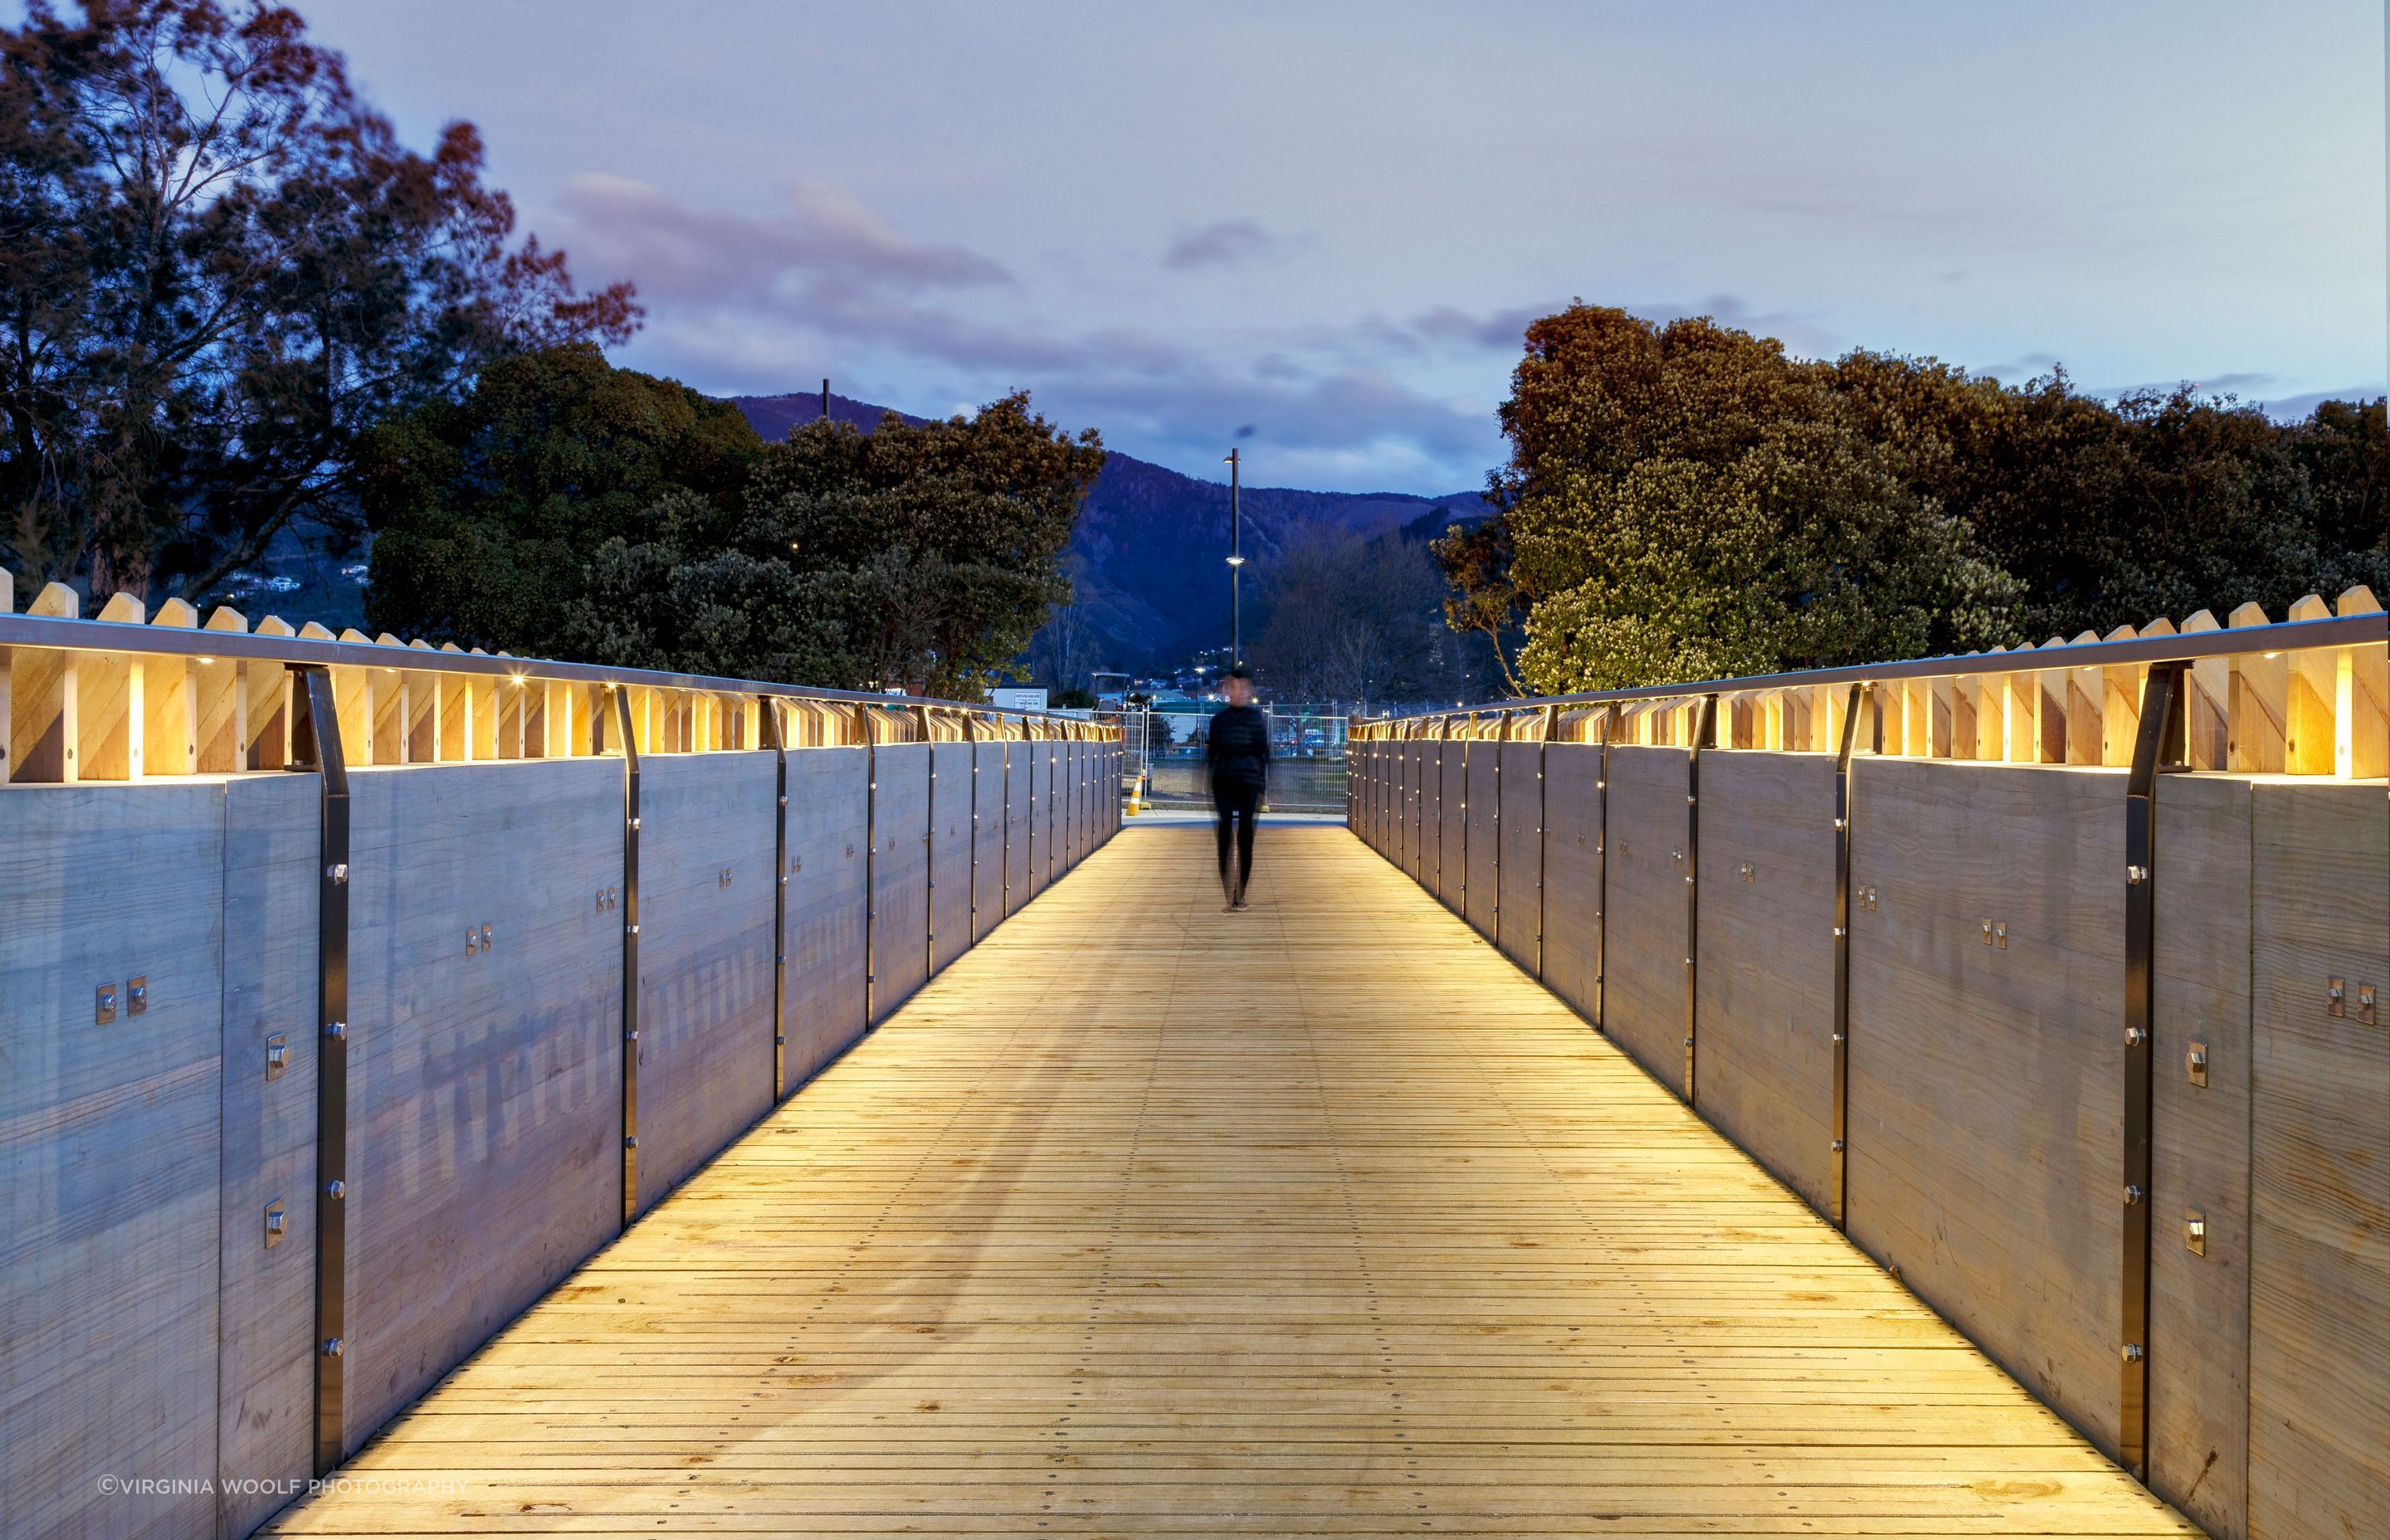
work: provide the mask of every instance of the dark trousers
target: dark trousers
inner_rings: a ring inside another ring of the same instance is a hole
[[[1261,788],[1233,783],[1216,783],[1213,788],[1219,869],[1224,892],[1231,902],[1241,902],[1251,872],[1255,824],[1263,791]],[[1232,825],[1237,861],[1232,885],[1229,867]]]

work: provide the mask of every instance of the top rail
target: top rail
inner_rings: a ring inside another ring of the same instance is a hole
[[[2371,592],[2360,584],[2340,595],[2336,612],[2317,595],[2303,597],[2279,622],[2254,603],[2236,607],[2224,623],[2204,610],[2177,626],[2169,620],[2036,646],[1875,663],[1500,700],[1351,724],[1356,741],[1464,737],[1546,738],[1665,745],[1831,752],[1855,708],[1868,716],[1860,739],[1869,752],[1909,757],[2113,766],[2128,765],[2143,682],[2153,666],[2186,665],[2186,763],[2191,769],[2375,778],[2390,774],[2390,620]]]
[[[2390,638],[2390,615],[2378,611],[2229,630],[2059,644],[2011,650],[1937,656],[1914,660],[1553,696],[1523,697],[1380,721],[1424,721],[1509,711],[1677,699],[1743,692],[1957,677],[2019,669],[2103,667],[2384,643]]]
[[[418,648],[392,643],[206,630],[130,622],[0,613],[0,647],[19,647],[333,667],[400,668],[520,682],[528,679],[913,708],[925,705],[983,715],[1083,722],[1060,712],[948,699],[790,685],[779,682],[598,665],[470,651]]]

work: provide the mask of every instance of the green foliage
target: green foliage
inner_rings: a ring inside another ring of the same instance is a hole
[[[972,417],[913,427],[890,414],[872,433],[812,422],[778,444],[763,444],[735,407],[666,380],[609,367],[594,349],[568,346],[495,366],[465,402],[425,408],[373,437],[366,497],[377,529],[368,613],[375,626],[539,656],[850,687],[908,684],[940,695],[972,694],[1001,674],[1051,610],[1071,597],[1060,558],[1103,452],[1092,430],[1072,439],[1030,412],[1026,394],[1009,395]]]
[[[1527,688],[1561,692],[1956,652],[2260,601],[2278,616],[2301,593],[2385,583],[2384,509],[2390,481],[2382,407],[2328,404],[2306,423],[2285,427],[2232,402],[2139,391],[2112,405],[2076,393],[2062,371],[2014,391],[1933,362],[1857,352],[1831,364],[1788,360],[1777,344],[1698,319],[1656,326],[1614,310],[1579,305],[1534,324],[1501,417],[1513,455],[1490,488],[1500,519],[1440,543],[1453,629],[1495,632],[1523,610],[1527,639],[1519,665]]]
[[[1060,690],[1053,696],[1050,704],[1053,708],[1062,710],[1093,710],[1098,702],[1092,691],[1081,687],[1072,687]]]
[[[1769,342],[1694,320],[1656,327],[1618,312],[1577,307],[1535,325],[1503,417],[1515,456],[1494,488],[1513,553],[1507,579],[1531,604],[1520,669],[1529,688],[1547,693],[1772,671],[1991,645],[2007,623],[2016,587],[1984,558],[1969,528],[1911,485],[1897,453],[1870,441],[1829,385]],[[1457,604],[1485,607],[1486,597],[1464,588]]]
[[[906,683],[937,696],[973,696],[1002,676],[1048,614],[1072,597],[1060,559],[1081,504],[1104,458],[1093,430],[1073,438],[1032,413],[1025,391],[991,403],[975,416],[911,426],[889,413],[871,433],[815,421],[761,453],[739,499],[712,504],[710,523],[689,504],[679,517],[609,541],[598,553],[568,645],[576,655],[647,666],[682,667],[866,688]]]
[[[639,314],[627,285],[579,296],[559,254],[512,242],[513,206],[482,181],[482,145],[469,123],[451,123],[430,156],[409,150],[352,89],[341,57],[311,42],[293,12],[252,0],[83,0],[73,15],[34,0],[19,26],[0,31],[0,552],[36,575],[200,597],[302,513],[343,528],[353,510],[357,437],[383,417],[458,393],[486,362],[526,347],[627,337]]]
[[[1452,632],[1485,636],[1502,682],[1513,696],[1523,693],[1514,664],[1519,644],[1520,594],[1510,573],[1514,556],[1509,521],[1500,518],[1452,525],[1429,545],[1431,554],[1446,575],[1448,592],[1442,604],[1446,623]]]
[[[360,448],[361,498],[375,534],[367,610],[372,626],[404,635],[424,635],[528,656],[555,656],[580,638],[592,561],[610,539],[649,536],[657,528],[712,530],[739,496],[764,445],[737,408],[675,382],[610,366],[594,345],[577,344],[513,357],[490,366],[463,401],[435,403],[374,430]]]

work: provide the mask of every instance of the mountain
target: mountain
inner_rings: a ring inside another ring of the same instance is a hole
[[[1124,666],[1176,661],[1195,648],[1224,643],[1228,627],[1229,488],[1225,481],[1200,480],[1112,450],[1085,504],[1066,556],[1084,621],[1109,641],[1107,663]],[[1471,491],[1437,498],[1407,494],[1349,494],[1247,486],[1241,491],[1242,547],[1254,576],[1304,525],[1330,524],[1370,537],[1396,533],[1407,540],[1433,538],[1448,522],[1462,522],[1484,513],[1481,497]],[[818,391],[770,396],[730,397],[764,438],[774,441],[822,414]],[[868,430],[883,408],[832,393],[830,417]]]

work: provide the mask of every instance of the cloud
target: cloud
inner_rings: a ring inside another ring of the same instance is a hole
[[[2034,352],[2003,363],[1973,367],[1969,372],[1978,379],[1989,379],[2005,383],[2019,384],[2050,374],[2062,362],[2057,355],[2044,352]]]
[[[1254,221],[1240,219],[1211,224],[1197,229],[1181,232],[1171,244],[1162,262],[1165,269],[1179,270],[1228,265],[1271,252],[1279,243]]]
[[[721,393],[776,392],[824,372],[844,375],[854,394],[867,373],[911,381],[882,395],[882,404],[907,409],[1027,385],[1050,418],[1100,426],[1110,443],[1193,470],[1209,468],[1231,442],[1249,441],[1279,483],[1385,490],[1410,481],[1440,490],[1476,482],[1500,448],[1489,402],[1447,399],[1401,380],[1387,366],[1420,351],[1414,334],[1379,320],[1199,340],[1132,327],[1054,324],[1071,298],[1023,281],[996,261],[960,246],[916,240],[837,190],[801,185],[759,214],[694,208],[655,186],[610,177],[576,177],[554,218],[583,272],[632,277],[650,309],[650,324],[626,360]],[[1201,261],[1232,260],[1253,244],[1240,234]],[[830,358],[854,359],[854,367],[821,367]],[[1230,228],[1217,225],[1180,243]]]
[[[1632,315],[1661,325],[1682,318],[1707,316],[1724,327],[1778,339],[1792,353],[1805,357],[1825,357],[1839,350],[1833,339],[1813,318],[1787,312],[1760,312],[1736,295],[1720,292],[1697,302],[1670,302],[1618,304]],[[1480,315],[1450,306],[1438,306],[1413,318],[1410,331],[1424,342],[1447,348],[1516,353],[1522,350],[1524,330],[1533,321],[1566,309],[1569,302],[1555,301],[1502,309]]]
[[[1439,345],[1496,352],[1517,353],[1523,351],[1525,327],[1536,320],[1566,308],[1566,301],[1514,307],[1478,315],[1449,306],[1440,306],[1416,316],[1410,325],[1420,339]]]
[[[843,304],[878,292],[906,293],[1012,286],[1015,280],[1000,263],[960,246],[911,240],[840,189],[808,182],[783,188],[776,208],[753,214],[693,208],[653,186],[622,177],[585,174],[569,179],[556,212],[558,224],[587,270],[631,275],[645,296],[658,302],[714,306],[777,308],[827,302]]]
[[[2327,401],[2371,402],[2384,398],[2384,390],[2381,381],[2377,380],[2370,384],[2354,385],[2339,390],[2312,392],[2258,403],[2264,411],[2278,421],[2300,421],[2311,417],[2319,405]]]

